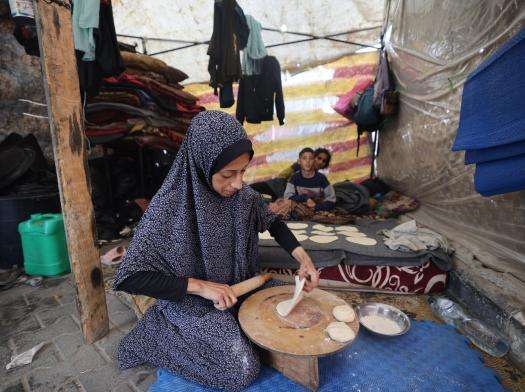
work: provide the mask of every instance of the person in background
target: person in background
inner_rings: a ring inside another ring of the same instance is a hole
[[[319,173],[316,164],[316,159],[314,151],[310,148],[304,148],[299,155],[299,161],[300,171],[295,173],[288,182],[284,194],[284,199],[290,199],[297,202],[304,203],[310,208],[312,208],[316,211],[331,211],[335,206],[336,198],[334,189],[324,174]]]
[[[274,201],[283,196],[287,183],[295,173],[300,171],[299,159],[297,161],[279,173],[277,177],[272,179],[251,184],[250,187],[260,193],[270,195]],[[314,152],[314,165],[316,170],[324,170],[328,168],[331,160],[331,153],[325,148],[317,148]]]

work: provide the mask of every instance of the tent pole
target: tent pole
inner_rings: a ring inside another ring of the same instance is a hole
[[[64,219],[69,255],[77,290],[77,303],[79,308],[80,320],[85,342],[91,343],[105,336],[109,329],[109,325],[103,278],[98,250],[95,246],[94,225],[94,213],[87,178],[87,162],[82,115],[82,109],[73,40],[70,3],[62,0],[33,0],[40,51],[41,66],[48,110],[55,162],[59,185],[62,211]]]

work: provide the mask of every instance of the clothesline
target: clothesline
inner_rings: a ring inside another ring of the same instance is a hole
[[[141,41],[143,48],[143,53],[152,56],[163,54],[196,46],[209,44],[209,40],[205,41],[194,41],[175,39],[149,37],[121,34],[117,34],[118,37],[137,39]],[[265,46],[268,48],[288,45],[317,40],[327,40],[367,48],[379,49],[378,46],[335,38],[339,36],[365,31],[375,30],[381,28],[381,26],[375,26],[366,28],[356,29],[334,34],[324,35],[321,36],[307,33],[288,31],[284,31],[280,29],[262,27],[262,30],[267,31],[288,34],[305,37],[304,39],[300,39],[273,44]],[[183,44],[183,46],[173,48],[152,53],[147,53],[147,41],[169,42]]]

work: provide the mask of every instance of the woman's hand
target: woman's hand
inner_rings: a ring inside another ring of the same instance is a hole
[[[304,249],[303,247],[298,247],[292,252],[292,256],[300,263],[300,267],[298,273],[301,278],[306,278],[306,281],[304,289],[307,292],[309,292],[319,285],[319,276],[317,271],[310,257]]]
[[[233,306],[237,303],[237,298],[229,285],[207,281],[192,278],[188,278],[188,287],[187,292],[190,294],[194,294],[213,301],[216,308],[220,310],[225,310]]]

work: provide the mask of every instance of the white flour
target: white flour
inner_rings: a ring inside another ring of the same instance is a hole
[[[368,316],[361,317],[360,322],[370,329],[379,333],[386,334],[390,335],[395,334],[402,332],[402,328],[396,322],[392,320],[379,315],[368,315]]]

